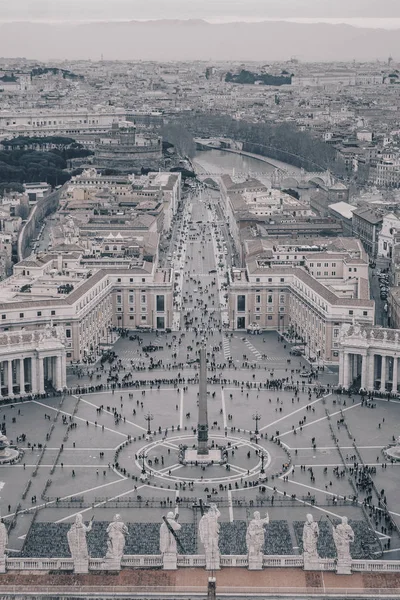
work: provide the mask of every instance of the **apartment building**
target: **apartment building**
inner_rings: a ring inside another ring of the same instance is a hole
[[[73,251],[49,254],[24,260],[14,266],[14,275],[0,283],[0,332],[36,329],[47,326],[61,326],[65,331],[67,362],[93,359],[112,339],[111,332],[113,328],[139,329],[144,328],[163,330],[171,327],[173,284],[172,269],[158,269],[154,263],[143,262],[142,266],[134,266],[104,263],[99,259],[96,264],[85,264],[82,253]]]
[[[257,325],[262,329],[283,331],[290,328],[306,343],[309,354],[325,362],[337,362],[339,355],[339,332],[342,324],[356,322],[364,324],[374,324],[374,301],[369,299],[368,263],[360,241],[341,237],[336,247],[326,248],[296,245],[289,241],[281,247],[277,246],[265,248],[263,252],[255,252],[247,257],[245,268],[231,270],[229,284],[229,317],[230,327],[235,330],[245,330],[251,325]]]

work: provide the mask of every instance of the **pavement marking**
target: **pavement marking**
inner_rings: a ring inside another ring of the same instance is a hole
[[[327,397],[332,394],[328,394],[327,396],[324,396],[306,404],[307,405],[303,406],[287,415],[284,416],[279,419],[268,424],[260,428],[260,432],[271,426],[275,425],[280,422],[292,416],[293,415],[305,410],[306,410],[307,406],[311,406],[319,402],[324,398],[328,398]]]
[[[180,391],[180,429],[184,428],[183,427],[183,416],[184,398],[184,393],[182,388]]]
[[[127,419],[123,422],[134,426],[146,432],[147,431],[146,428],[142,427],[143,426],[138,425]],[[98,406],[82,398],[81,397],[81,402],[85,403],[93,407],[98,408],[100,408]],[[106,414],[114,416],[114,413],[105,409],[103,409],[102,412],[106,413]]]
[[[74,419],[89,423],[96,427],[95,423],[86,419],[71,414],[64,411],[60,411],[60,414],[64,414],[68,416],[73,416]],[[50,406],[46,405],[36,400],[33,400],[34,403],[45,407],[48,409],[52,410],[57,412],[60,409]],[[129,437],[125,434],[120,432],[104,426],[104,429],[113,433],[126,437]],[[97,425],[98,428],[103,429],[101,428],[103,427],[98,424]]]
[[[139,490],[147,486],[144,484],[136,488],[132,489],[113,497],[95,504],[92,506],[85,509],[79,511],[61,519],[54,522],[56,523],[60,523],[70,519],[80,513],[84,513],[99,507],[110,502],[118,499],[130,493],[134,493]]]
[[[344,412],[352,409],[357,407],[361,405],[361,402],[358,403],[351,406],[340,410],[336,412],[329,415],[331,417],[335,416]],[[304,428],[325,420],[328,419],[328,416],[324,416],[314,421],[307,423],[306,423],[302,426],[304,430]],[[299,427],[298,426],[295,430],[290,430],[279,435],[279,437],[293,433],[293,431],[299,431]]]
[[[223,415],[223,424],[225,430],[227,427],[227,418],[226,411],[225,398],[224,391],[221,387],[221,400]]]
[[[83,494],[98,490],[108,486],[117,484],[128,479],[128,478],[118,473],[120,480],[116,480],[94,487],[71,494],[59,498],[59,500],[67,500],[74,497],[79,496]],[[34,510],[51,506],[56,505],[56,499],[51,501],[37,505],[36,504],[28,508],[21,511],[20,514],[28,513]],[[16,513],[11,513],[3,517],[13,517]],[[81,512],[86,512],[82,510]]]

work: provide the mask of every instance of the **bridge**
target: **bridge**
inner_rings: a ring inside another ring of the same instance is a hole
[[[322,187],[331,187],[334,183],[334,178],[329,170],[323,171],[308,172],[303,169],[292,167],[286,168],[285,163],[268,157],[245,151],[239,148],[226,147],[227,144],[231,143],[237,146],[241,144],[232,140],[216,138],[209,139],[195,138],[194,140],[199,148],[206,149],[215,149],[250,157],[275,167],[275,170],[271,177],[272,187],[284,189],[291,188],[296,188],[303,184],[311,184]],[[209,172],[198,165],[196,165],[199,177],[220,177],[223,175],[228,174],[227,171],[217,171]],[[265,173],[250,172],[242,173],[233,171],[234,176],[241,179],[245,179],[250,176],[256,178],[261,175],[265,176]]]

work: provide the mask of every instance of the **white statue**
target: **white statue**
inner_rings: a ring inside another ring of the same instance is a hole
[[[310,563],[316,563],[319,559],[317,547],[318,540],[319,534],[319,528],[318,523],[313,520],[312,514],[307,514],[305,523],[303,529],[303,550],[304,566],[306,570],[310,567]]]
[[[0,573],[4,573],[6,570],[5,566],[6,556],[6,549],[8,542],[8,533],[5,525],[1,519],[0,522]]]
[[[354,541],[354,531],[348,523],[347,517],[342,517],[342,522],[338,525],[333,527],[332,533],[337,553],[337,574],[350,574],[352,561],[350,553],[350,543]]]
[[[199,522],[199,533],[201,541],[204,546],[206,558],[206,570],[215,570],[220,568],[219,536],[220,524],[219,526],[218,519],[220,516],[220,512],[218,509],[216,504],[211,504],[208,512],[203,515]]]
[[[125,544],[125,535],[128,535],[128,530],[127,526],[123,523],[120,515],[116,514],[114,517],[112,522],[108,525],[107,530],[108,537],[106,559],[110,559],[120,563],[123,555]]]
[[[87,573],[88,571],[89,558],[86,538],[86,534],[92,530],[93,517],[88,526],[84,525],[82,514],[78,513],[76,516],[75,523],[73,524],[68,532],[67,536],[69,547],[74,563],[74,570],[78,573]]]
[[[256,555],[263,554],[265,538],[265,534],[264,525],[267,525],[269,522],[269,516],[267,512],[264,519],[261,519],[260,512],[256,511],[254,514],[254,519],[250,521],[246,534],[246,542],[249,555]]]
[[[262,569],[262,564],[264,551],[265,535],[264,525],[269,524],[269,516],[267,512],[264,519],[261,519],[260,512],[256,511],[254,514],[254,519],[249,522],[246,534],[246,542],[248,551],[249,563],[249,570],[258,570]]]
[[[178,551],[176,538],[173,532],[177,532],[181,530],[181,526],[177,521],[178,517],[178,513],[174,514],[171,510],[167,515],[160,528],[160,549],[163,560],[163,568],[166,570],[173,570],[177,569],[177,557]]]

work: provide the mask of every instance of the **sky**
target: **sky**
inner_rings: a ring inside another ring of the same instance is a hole
[[[0,21],[89,21],[167,19],[203,19],[212,22],[251,21],[286,19],[348,23],[357,26],[394,28],[400,26],[400,0],[11,0],[0,0]]]

